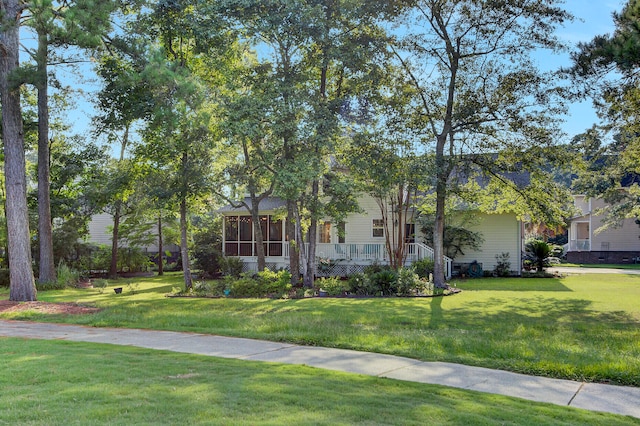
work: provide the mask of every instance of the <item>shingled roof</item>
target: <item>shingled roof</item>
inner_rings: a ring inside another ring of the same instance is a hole
[[[276,197],[268,197],[261,200],[259,204],[259,211],[271,211],[286,206],[286,201],[280,198]],[[235,207],[229,204],[217,210],[221,213],[247,213],[247,209],[243,206]],[[249,197],[245,197],[243,200],[247,205],[251,206],[251,200]]]

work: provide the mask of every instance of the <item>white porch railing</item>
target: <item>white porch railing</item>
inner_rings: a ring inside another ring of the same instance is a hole
[[[389,261],[388,255],[385,244],[371,244],[367,243],[361,244],[326,244],[322,243],[316,245],[316,254],[318,258],[335,261],[364,261],[385,263]],[[433,249],[423,244],[417,243],[408,243],[405,248],[406,252],[406,265],[422,259],[427,259],[434,260],[434,253]],[[449,280],[452,270],[452,259],[445,256],[444,260],[445,264],[445,275]],[[285,249],[285,257],[289,255],[288,245]]]
[[[591,249],[590,240],[588,239],[580,239],[576,240],[573,240],[569,241],[569,251],[590,251]]]

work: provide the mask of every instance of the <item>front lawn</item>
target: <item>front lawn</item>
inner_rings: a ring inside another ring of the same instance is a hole
[[[473,425],[509,424],[514,425],[639,425],[639,419],[444,387],[315,369],[308,367],[214,358],[127,347],[58,341],[46,341],[0,338],[0,358],[4,361],[0,373],[0,424],[33,425],[112,424],[116,425],[201,424],[223,425],[256,424],[284,425],[295,424],[334,425],[369,424],[440,425],[444,424]]]
[[[82,316],[62,316],[31,312],[0,314],[4,318],[64,322],[97,326],[129,327],[187,331],[292,342],[302,344],[344,348],[400,355],[428,361],[447,361],[560,378],[640,386],[640,275],[582,275],[556,279],[482,279],[455,282],[464,291],[454,296],[429,298],[318,298],[293,300],[166,298],[172,287],[181,285],[179,275],[136,280],[134,285],[128,287],[125,281],[116,282],[125,289],[119,296],[112,291],[113,284],[102,293],[97,289],[72,289],[39,293],[39,299],[45,301],[86,303],[104,308],[100,313]]]
[[[569,267],[583,268],[612,269],[635,270],[640,270],[640,264],[585,264],[565,263],[560,264],[552,266]]]

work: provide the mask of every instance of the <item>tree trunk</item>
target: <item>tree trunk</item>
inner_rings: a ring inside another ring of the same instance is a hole
[[[256,251],[258,267],[258,271],[263,271],[266,266],[264,243],[264,239],[262,231],[260,222],[259,207],[259,201],[254,192],[252,191],[250,195],[251,197],[251,207],[250,211],[252,220],[254,237],[256,244]]]
[[[48,35],[39,33],[38,37],[37,70],[38,77],[37,81],[38,123],[38,215],[39,259],[39,282],[56,282],[56,277],[53,250],[52,224],[50,198],[50,164],[49,131],[48,84],[47,68],[48,50]]]
[[[312,182],[312,201],[313,205],[309,230],[309,241],[307,254],[307,266],[304,277],[304,287],[309,288],[314,288],[314,281],[317,270],[316,248],[318,223],[317,210],[319,191],[319,182],[317,179]]]
[[[115,204],[115,211],[113,217],[112,242],[110,267],[108,275],[110,279],[117,279],[118,270],[117,266],[118,254],[119,226],[121,217],[122,203],[120,200],[117,200]]]
[[[2,108],[2,132],[4,147],[6,197],[7,232],[10,279],[10,301],[34,301],[38,297],[33,275],[26,191],[26,169],[24,151],[24,145],[19,86],[10,84],[10,79],[19,64],[19,24],[22,4],[16,0],[2,0],[0,7],[0,75],[0,101]]]
[[[158,276],[163,276],[163,268],[164,264],[163,257],[163,247],[162,224],[162,215],[161,212],[158,216]]]
[[[112,236],[112,246],[110,267],[108,277],[116,280],[118,271],[117,265],[118,255],[119,226],[122,215],[123,200],[119,199],[115,201],[115,210],[113,218],[114,220]],[[119,160],[120,164],[124,161],[126,150],[128,143],[129,129],[129,125],[126,125],[123,136]]]
[[[436,166],[437,172],[436,193],[436,209],[433,233],[434,251],[434,274],[433,272],[434,286],[440,288],[446,288],[444,257],[444,237],[445,215],[446,181],[445,163],[443,154],[436,154]]]
[[[296,225],[295,202],[290,200],[287,200],[286,234],[288,238],[289,248],[289,261],[292,285],[297,285],[300,280],[300,261],[299,257],[300,253],[300,249],[299,244],[302,244],[302,241],[298,242],[297,240]]]
[[[180,225],[181,245],[181,257],[184,276],[185,288],[187,291],[191,289],[193,285],[192,277],[191,273],[188,253],[187,240],[187,212],[186,199],[183,197],[180,203]]]

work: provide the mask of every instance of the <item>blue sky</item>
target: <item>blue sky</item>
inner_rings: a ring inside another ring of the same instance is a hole
[[[621,11],[626,1],[620,0],[566,0],[565,8],[576,17],[576,21],[565,26],[557,31],[558,36],[563,40],[573,46],[580,42],[589,42],[595,35],[611,34],[614,29],[612,14],[615,11]],[[571,106],[563,128],[569,138],[581,133],[598,121],[591,100],[575,103]],[[570,65],[569,53],[558,56],[542,56],[540,60],[545,61],[554,68]]]
[[[566,0],[564,7],[577,17],[576,21],[558,29],[557,33],[560,38],[573,46],[580,42],[590,41],[595,35],[611,33],[614,29],[612,15],[613,11],[620,11],[626,2],[625,0]],[[77,107],[68,113],[68,120],[74,124],[74,133],[83,134],[87,132],[93,110],[89,101],[93,93],[100,88],[90,73],[86,73],[81,80],[74,76],[61,70],[58,76],[67,83],[80,87],[86,92],[86,98],[77,98]],[[590,100],[579,103],[574,103],[571,107],[563,128],[569,138],[582,132],[598,121]],[[559,55],[540,55],[540,67],[551,69],[570,65],[569,52]]]

